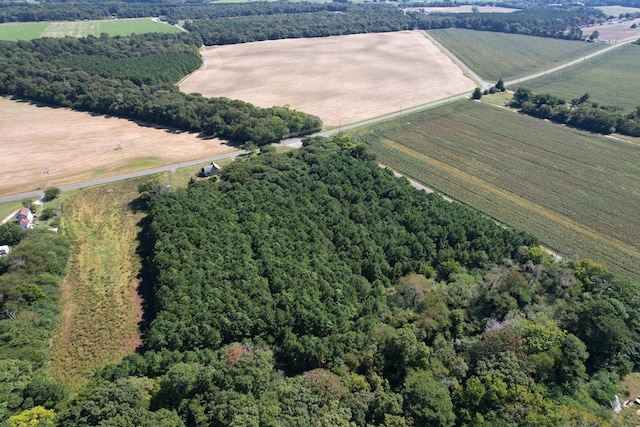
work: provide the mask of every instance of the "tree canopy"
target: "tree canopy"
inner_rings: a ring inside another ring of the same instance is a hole
[[[98,374],[106,381],[62,416],[61,425],[110,425],[128,414],[154,419],[163,411],[187,425],[457,425],[553,425],[577,423],[608,425],[607,411],[618,378],[638,366],[638,285],[607,273],[606,268],[585,259],[561,265],[541,252],[534,237],[500,226],[473,210],[417,190],[378,165],[362,147],[342,137],[306,139],[302,149],[279,155],[270,150],[231,163],[214,179],[194,181],[188,188],[155,194],[149,201],[153,250],[153,307],[143,349]],[[110,411],[113,400],[122,401],[123,396],[135,396]]]
[[[550,120],[557,123],[566,124],[581,129],[604,134],[618,133],[633,136],[640,136],[640,106],[631,112],[625,112],[619,107],[599,104],[594,102],[588,102],[589,94],[585,94],[568,102],[551,94],[533,94],[529,89],[519,88],[514,95],[510,105],[518,108],[523,112],[532,116]]]
[[[283,107],[259,108],[245,102],[223,98],[206,98],[198,94],[187,94],[180,92],[174,83],[201,65],[201,57],[198,51],[202,41],[196,36],[184,34],[176,35],[145,34],[126,37],[91,36],[80,39],[67,37],[62,39],[46,38],[17,42],[0,42],[0,93],[55,106],[69,107],[79,110],[131,119],[150,124],[170,127],[217,137],[239,143],[251,141],[259,145],[275,141],[287,136],[304,134],[321,128],[321,119]]]

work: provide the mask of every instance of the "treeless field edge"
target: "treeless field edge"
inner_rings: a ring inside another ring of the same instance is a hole
[[[452,61],[418,31],[363,34],[319,38],[275,40],[234,45],[208,47],[203,50],[205,66],[182,81],[179,88],[186,93],[199,93],[205,96],[238,99],[263,107],[287,105],[294,109],[319,116],[328,126],[352,123],[470,91],[477,86]]]
[[[0,98],[0,128],[2,132],[2,146],[0,160],[0,196],[35,190],[49,186],[59,186],[125,174],[131,172],[227,153],[237,149],[217,139],[202,139],[193,133],[179,132],[143,126],[131,121],[112,117],[98,116],[62,108],[39,107],[33,104]]]

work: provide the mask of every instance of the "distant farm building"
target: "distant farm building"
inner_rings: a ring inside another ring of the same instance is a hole
[[[200,177],[208,177],[216,174],[220,168],[217,164],[216,164],[212,162],[210,164],[203,167],[202,167],[198,173],[199,178]]]
[[[18,212],[16,216],[16,220],[18,224],[23,230],[32,229],[33,227],[33,215],[31,211],[27,208],[23,206]]]

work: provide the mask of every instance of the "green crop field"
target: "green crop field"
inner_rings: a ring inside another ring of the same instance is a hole
[[[640,181],[637,176],[640,159],[640,145],[591,134],[522,115],[507,109],[476,102],[464,101],[349,132],[353,138],[367,143],[380,162],[451,197],[480,210],[501,222],[533,233],[546,245],[569,257],[590,258],[607,265],[611,270],[640,280],[640,210],[637,202],[640,197]]]
[[[530,81],[525,82],[519,85],[530,89],[535,93],[551,93],[568,101],[585,93],[589,93],[591,100],[604,104],[619,106],[629,110],[640,106],[640,100],[638,96],[640,92],[640,45],[627,44],[583,63],[549,75]]]
[[[431,30],[427,32],[439,41],[468,66],[485,80],[492,81],[512,79],[533,73],[542,71],[601,49],[606,46],[592,43],[492,32],[457,29],[447,29],[445,30]]]
[[[102,33],[106,33],[112,36],[125,36],[134,33],[141,34],[150,32],[177,33],[181,30],[165,23],[157,22],[149,18],[144,18],[140,19],[129,19],[94,21],[78,21],[56,22],[32,23],[9,23],[0,25],[0,40],[7,40],[11,41],[22,40],[29,40],[42,37],[63,37],[67,36],[80,37],[84,37],[88,35],[98,36]]]
[[[38,22],[36,23],[6,23],[0,25],[0,40],[14,41],[23,40],[29,40],[41,37],[41,35],[50,23],[44,22]]]
[[[609,16],[614,16],[616,17],[622,14],[629,13],[640,13],[640,8],[629,7],[623,6],[596,6],[595,8],[601,10]]]

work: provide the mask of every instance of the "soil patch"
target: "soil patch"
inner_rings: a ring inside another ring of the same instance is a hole
[[[293,39],[257,42],[237,45],[207,47],[203,52],[206,67],[195,72],[180,84],[180,89],[188,93],[196,92],[211,97],[222,96],[246,101],[261,107],[288,105],[294,109],[319,116],[329,126],[352,123],[472,90],[476,85],[445,55],[418,31],[365,34],[306,39]]]
[[[636,39],[640,39],[640,17],[632,20],[617,21],[613,21],[602,24],[582,28],[583,34],[587,37],[595,31],[598,31],[599,35],[598,39],[601,41],[614,42],[631,40]],[[637,28],[630,28],[635,23]]]
[[[478,13],[512,13],[520,10],[520,9],[491,6],[467,5],[451,7],[420,7],[404,8],[404,10],[411,11],[419,11],[427,13],[473,13],[475,8]]]
[[[0,159],[0,196],[35,190],[50,185],[59,186],[123,174],[137,170],[147,169],[215,155],[233,151],[234,148],[217,139],[203,139],[192,133],[177,133],[155,128],[142,126],[130,121],[113,117],[97,116],[62,108],[39,107],[29,103],[0,98],[0,128],[2,132],[2,155]]]

